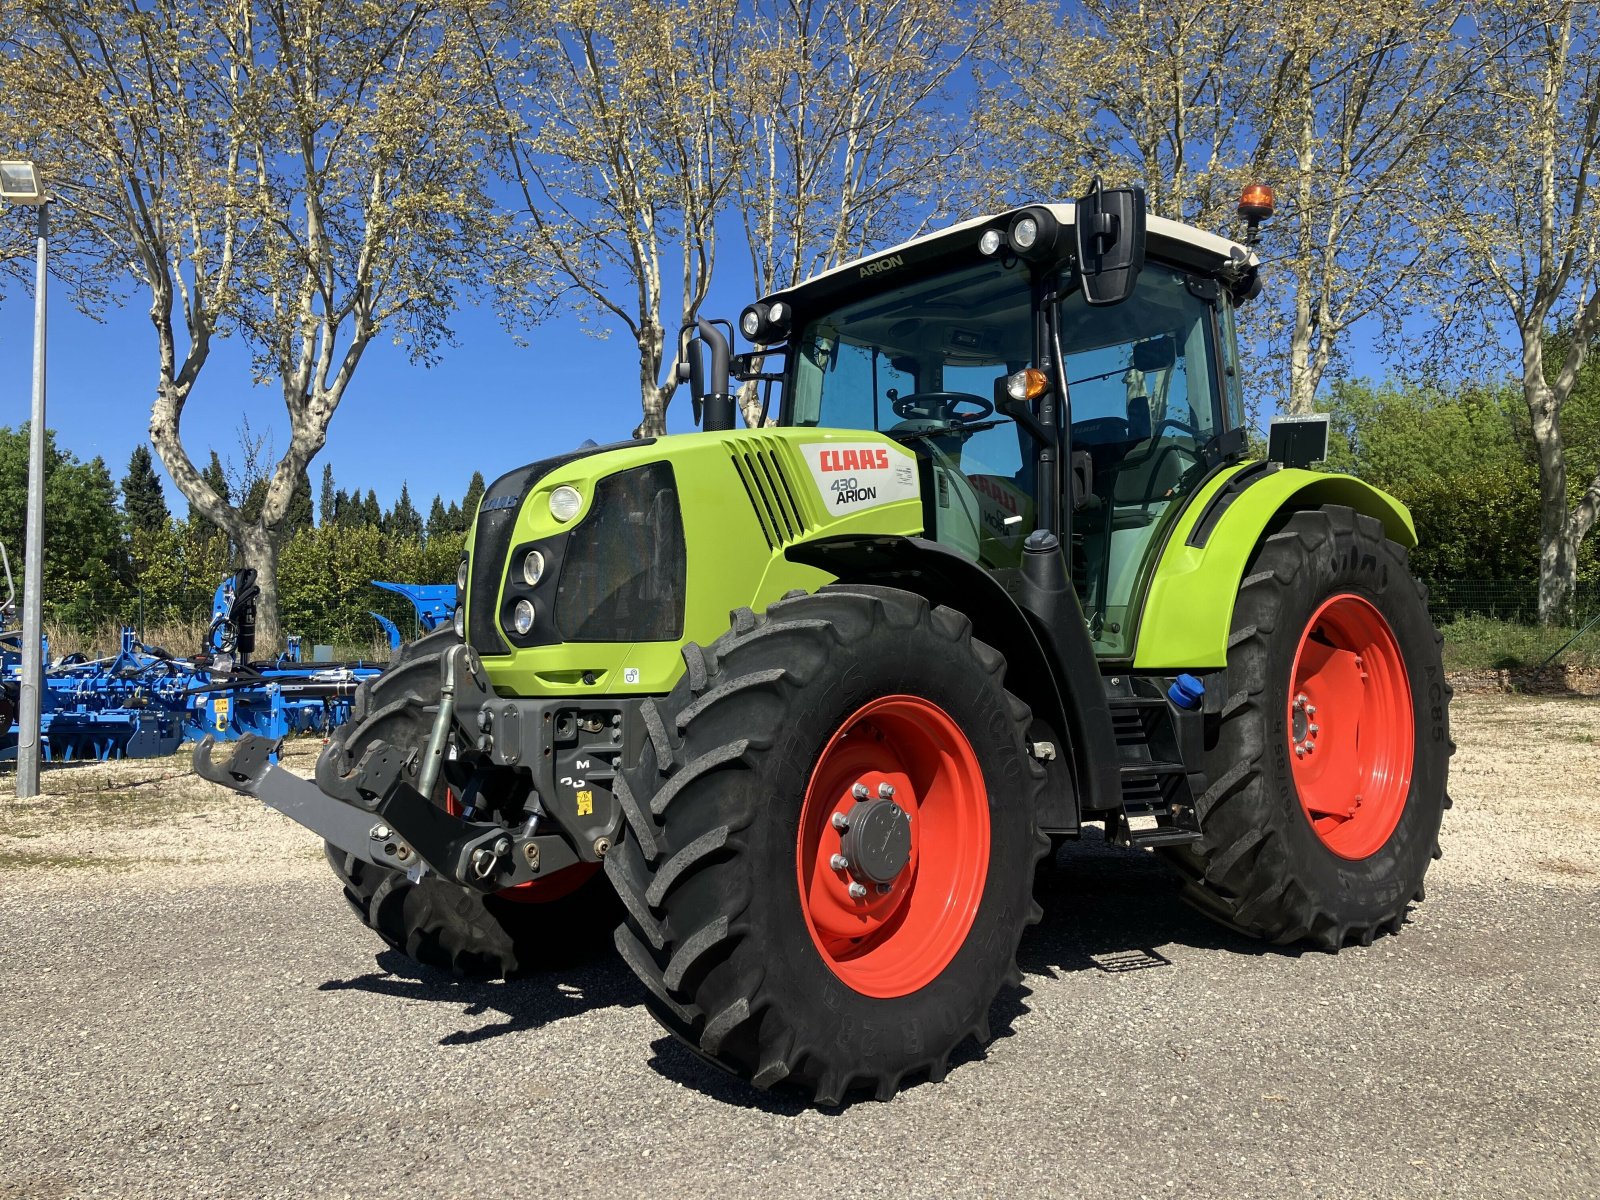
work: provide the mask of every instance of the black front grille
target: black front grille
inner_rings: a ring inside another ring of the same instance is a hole
[[[555,608],[555,626],[563,640],[575,642],[622,642],[675,640],[682,636],[686,585],[686,554],[680,510],[671,463],[661,462],[611,475],[597,484],[588,515],[571,533],[564,552]]]
[[[513,652],[499,621],[498,598],[507,567],[507,559],[516,522],[525,499],[534,486],[549,473],[569,463],[616,447],[589,445],[575,451],[534,462],[503,475],[487,488],[478,509],[470,572],[470,593],[467,626],[468,641],[481,655],[503,655]],[[628,445],[650,444],[647,440]]]

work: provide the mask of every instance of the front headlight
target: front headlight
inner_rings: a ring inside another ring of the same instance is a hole
[[[454,610],[453,619],[453,628],[457,637],[465,641],[466,625],[465,612],[463,607],[458,605]]]
[[[535,610],[533,604],[525,598],[517,601],[513,609],[512,624],[515,633],[520,636],[526,636],[533,627],[535,616]]]
[[[468,582],[468,576],[469,564],[467,558],[463,557],[459,565],[456,580],[456,586],[458,593],[464,595]]]
[[[570,521],[582,507],[582,496],[575,488],[563,484],[552,491],[549,502],[551,514],[560,522]]]
[[[528,586],[537,586],[541,579],[545,568],[545,560],[543,555],[538,549],[529,550],[523,561],[523,576]]]

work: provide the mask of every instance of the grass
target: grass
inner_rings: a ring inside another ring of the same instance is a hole
[[[1444,639],[1444,663],[1447,670],[1513,669],[1538,667],[1578,631],[1571,628],[1538,626],[1479,616],[1464,616],[1440,626]],[[1600,625],[1591,629],[1563,652],[1552,667],[1600,668]]]

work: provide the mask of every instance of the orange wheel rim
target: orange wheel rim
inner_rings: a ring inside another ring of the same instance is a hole
[[[1301,637],[1292,668],[1288,712],[1288,740],[1292,774],[1303,811],[1319,839],[1334,855],[1353,860],[1365,859],[1384,847],[1399,821],[1409,796],[1414,760],[1414,711],[1409,681],[1399,645],[1386,619],[1369,600],[1353,594],[1340,594],[1325,601],[1312,616]]]
[[[797,843],[797,876],[801,906],[813,944],[832,972],[855,991],[877,998],[901,997],[928,985],[948,966],[968,937],[983,896],[989,857],[990,821],[987,791],[975,751],[953,719],[939,706],[915,696],[891,695],[869,702],[849,716],[825,745],[814,768],[803,801]]]

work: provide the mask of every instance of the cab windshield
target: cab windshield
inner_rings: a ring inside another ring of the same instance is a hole
[[[1017,565],[1023,539],[1034,527],[1034,445],[1029,435],[995,407],[996,390],[1008,375],[1033,363],[1032,289],[1026,269],[989,259],[904,285],[846,305],[803,327],[791,376],[790,423],[800,426],[873,429],[900,440],[931,464],[931,502],[937,539],[990,566]]]

